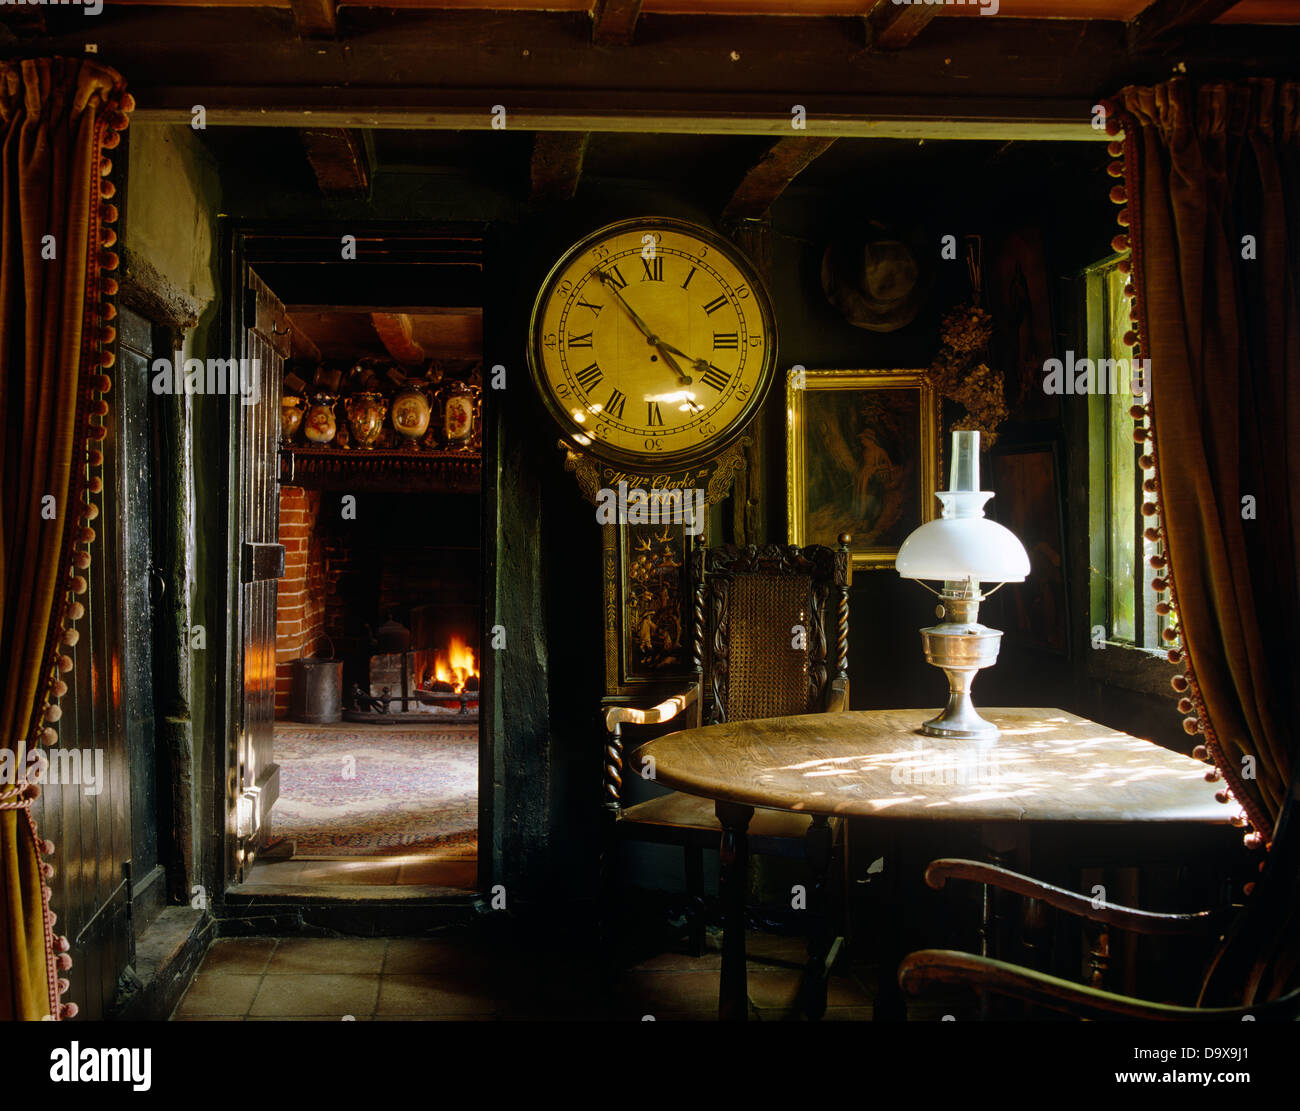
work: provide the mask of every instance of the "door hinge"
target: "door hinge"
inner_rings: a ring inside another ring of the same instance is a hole
[[[284,576],[285,566],[285,547],[277,543],[266,543],[244,542],[241,546],[241,559],[240,580],[243,584],[278,579]]]

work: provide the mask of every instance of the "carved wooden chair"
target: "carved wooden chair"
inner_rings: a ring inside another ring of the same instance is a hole
[[[615,869],[619,841],[631,840],[683,847],[692,945],[697,956],[704,950],[703,853],[719,847],[722,830],[712,800],[674,792],[626,807],[623,801],[623,726],[680,722],[680,727],[848,709],[847,647],[848,631],[849,535],[840,535],[838,550],[823,546],[699,547],[692,554],[694,680],[685,691],[647,710],[616,706],[607,710],[604,791],[608,840],[602,860],[607,907],[616,888]],[[824,911],[827,875],[836,844],[846,865],[841,822],[783,811],[758,809],[747,828],[750,852],[805,859],[813,870],[809,907]],[[825,970],[832,964],[839,941],[822,944]]]
[[[1198,936],[1219,940],[1203,977],[1195,1006],[1147,1001],[1072,982],[1008,962],[950,950],[919,950],[908,955],[899,966],[899,983],[905,992],[917,993],[934,984],[960,985],[1088,1019],[1107,1018],[1210,1021],[1239,1020],[1248,1015],[1260,1020],[1300,1020],[1300,768],[1299,764],[1259,878],[1248,892],[1245,906],[1235,913],[1232,909],[1185,914],[1154,913],[1106,903],[1095,907],[1091,898],[1044,884],[1032,878],[975,861],[948,859],[932,861],[926,872],[926,883],[937,890],[949,879],[974,880],[1039,900],[1057,909],[1107,926],[1147,934]]]

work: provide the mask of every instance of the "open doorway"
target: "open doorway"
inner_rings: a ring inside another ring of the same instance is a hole
[[[393,238],[377,234],[337,266],[312,252],[327,243],[337,259],[339,237],[275,237],[245,245],[245,287],[273,303],[271,330],[282,355],[278,391],[256,403],[273,414],[272,443],[251,446],[236,485],[255,506],[269,483],[274,492],[274,534],[264,539],[280,551],[269,623],[258,600],[235,619],[262,625],[263,634],[235,640],[252,648],[261,697],[251,698],[246,659],[243,725],[236,738],[242,790],[233,802],[239,834],[235,876],[246,889],[290,891],[340,884],[468,891],[478,887],[481,764],[479,714],[484,608],[482,534],[482,306],[470,302],[478,283],[453,283],[448,272],[465,266],[464,250],[439,260],[447,245],[434,236],[396,250]],[[268,413],[244,415],[247,426],[266,428]],[[276,460],[270,475],[255,464],[259,454]],[[413,305],[414,288],[437,299]],[[247,792],[251,764],[263,771]]]

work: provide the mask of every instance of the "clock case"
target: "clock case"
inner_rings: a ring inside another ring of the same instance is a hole
[[[685,471],[696,464],[718,458],[744,434],[767,400],[774,378],[777,344],[774,310],[766,286],[745,254],[734,244],[712,230],[692,222],[668,217],[638,217],[615,222],[594,230],[567,250],[550,269],[534,302],[529,325],[528,360],[530,374],[546,408],[563,433],[566,445],[578,453],[591,455],[624,468],[634,474],[656,474]],[[547,387],[542,356],[542,312],[566,267],[577,257],[610,237],[628,233],[672,232],[695,237],[725,255],[743,275],[755,301],[769,341],[755,386],[740,416],[725,430],[690,450],[673,453],[632,453],[594,440],[584,445],[575,438],[582,430],[568,418],[563,407]]]

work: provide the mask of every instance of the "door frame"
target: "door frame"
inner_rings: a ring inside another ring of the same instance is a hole
[[[247,266],[267,265],[275,244],[320,238],[340,242],[342,235],[399,243],[431,238],[464,236],[479,241],[478,261],[483,270],[484,360],[486,365],[492,348],[488,302],[490,241],[488,226],[481,222],[308,221],[248,220],[222,217],[221,224],[224,301],[221,332],[229,352],[238,357],[246,326],[244,280]],[[242,615],[238,612],[240,547],[238,448],[247,410],[235,396],[228,400],[227,457],[225,621],[223,667],[225,683],[221,706],[221,743],[212,746],[214,784],[210,813],[218,876],[219,905],[238,876],[236,811],[238,788],[238,730],[242,715]],[[478,764],[478,891],[489,891],[501,870],[500,843],[496,825],[501,808],[495,792],[498,752],[494,739],[501,713],[496,654],[489,650],[497,605],[496,549],[499,473],[490,463],[495,445],[491,390],[484,390],[483,411],[484,440],[480,496],[480,568],[482,588],[480,651],[481,686]],[[462,900],[460,893],[448,899]]]

